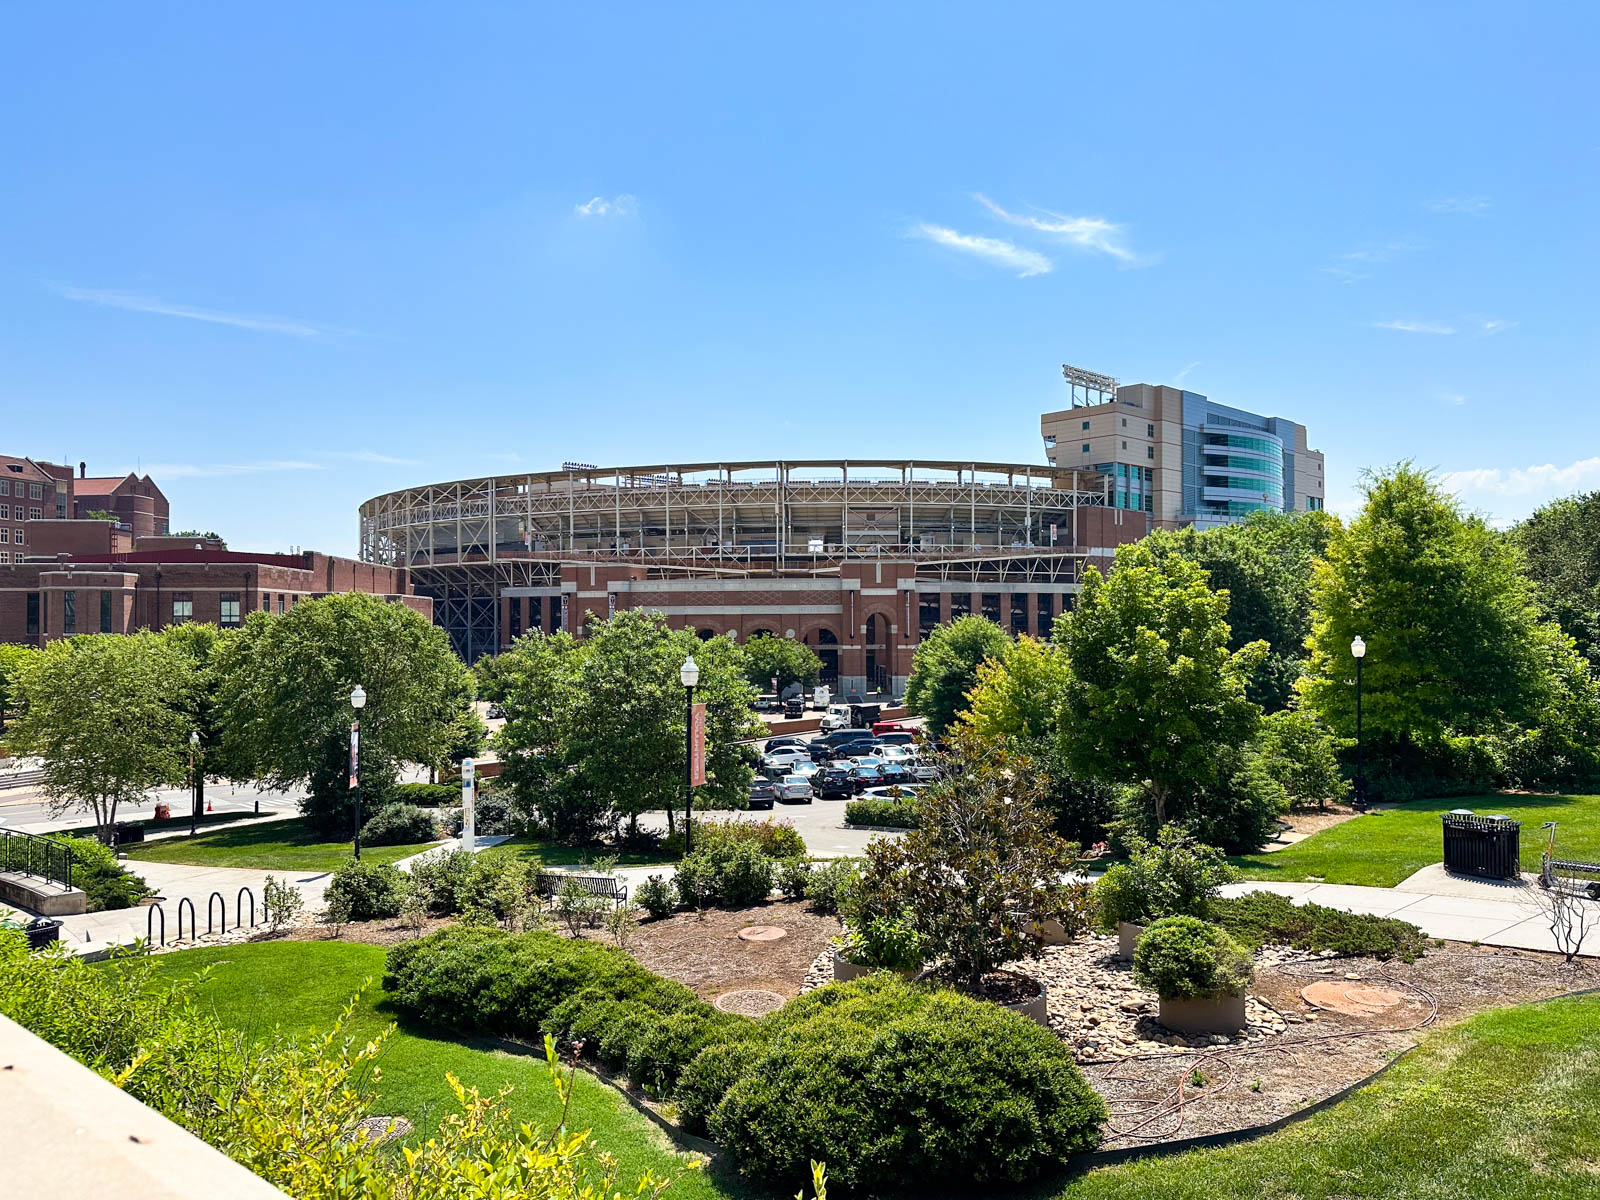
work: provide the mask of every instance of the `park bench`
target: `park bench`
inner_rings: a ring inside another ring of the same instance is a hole
[[[538,881],[538,894],[547,899],[555,896],[560,888],[571,882],[575,882],[591,895],[618,904],[626,903],[628,896],[628,886],[620,879],[613,876],[599,876],[546,872],[540,874]]]

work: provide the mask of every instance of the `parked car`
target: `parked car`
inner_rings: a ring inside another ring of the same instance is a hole
[[[786,802],[799,802],[810,803],[813,799],[813,789],[807,777],[797,774],[788,774],[776,783],[776,798]]]
[[[911,761],[908,765],[914,780],[918,783],[929,783],[936,782],[942,777],[939,769],[934,763],[918,759]]]
[[[785,719],[799,719],[804,717],[804,700],[798,696],[785,701],[783,708]]]
[[[909,767],[900,761],[889,760],[880,764],[878,768],[879,774],[884,784],[889,785],[910,784],[914,782],[915,776]]]
[[[895,720],[875,721],[871,727],[874,736],[880,736],[887,733],[896,732],[912,732],[913,727],[900,721]]]
[[[782,747],[798,747],[806,750],[808,743],[804,737],[792,735],[783,735],[767,739],[765,743],[765,752],[769,753]]]
[[[922,789],[922,785],[906,784],[885,784],[870,789],[862,795],[875,799],[890,800],[911,800]]]
[[[799,762],[809,760],[809,754],[805,749],[798,747],[786,746],[774,751],[769,751],[763,758],[762,762],[764,767],[771,768],[781,767],[787,770]]]
[[[812,778],[813,794],[824,799],[850,799],[856,795],[857,790],[849,769],[831,766],[820,769]]]
[[[776,784],[770,779],[758,778],[751,783],[748,798],[748,808],[773,810],[776,793]]]
[[[860,748],[870,744],[871,740],[870,732],[863,730],[836,730],[813,739],[809,746],[811,756],[815,761],[824,762],[838,756],[838,752],[848,747]]]
[[[849,768],[848,773],[857,795],[868,789],[882,784],[882,777],[877,767],[873,766],[857,764]]]
[[[822,769],[820,765],[810,760],[804,760],[795,763],[790,773],[798,775],[809,780]]]
[[[916,739],[916,733],[903,729],[883,731],[875,734],[875,740],[877,744],[885,746],[895,745],[908,746],[913,745]]]

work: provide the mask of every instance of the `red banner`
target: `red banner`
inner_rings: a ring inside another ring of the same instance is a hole
[[[349,786],[352,790],[358,786],[359,774],[359,722],[353,722],[350,731],[350,749]]]
[[[706,705],[696,703],[692,708],[690,735],[690,781],[692,786],[701,786],[707,783],[706,750]]]

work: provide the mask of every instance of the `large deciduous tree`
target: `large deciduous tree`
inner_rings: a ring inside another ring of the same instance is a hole
[[[942,736],[968,704],[968,694],[977,681],[979,668],[986,659],[1001,657],[1009,643],[1010,637],[999,625],[980,616],[968,615],[936,628],[916,648],[906,692],[906,704],[911,711],[926,718],[929,731],[936,736]]]
[[[696,802],[707,807],[742,807],[752,775],[749,742],[765,731],[751,709],[756,692],[746,679],[742,649],[724,637],[700,642],[691,630],[670,631],[661,617],[628,610],[605,620],[588,617],[582,642],[563,634],[525,636],[503,655],[494,670],[507,722],[493,742],[505,765],[502,774],[521,806],[544,819],[558,836],[576,841],[593,836],[623,820],[633,826],[642,812],[665,809],[672,829],[683,797],[686,738],[686,698],[678,673],[692,654],[701,672],[694,699],[707,707],[707,784],[696,791]]]
[[[1336,734],[1350,739],[1355,733],[1355,665],[1350,646],[1358,634],[1367,646],[1363,670],[1363,730],[1373,752],[1401,776],[1436,756],[1449,738],[1490,733],[1535,719],[1548,695],[1548,656],[1544,651],[1531,587],[1509,542],[1476,516],[1467,515],[1425,472],[1404,464],[1365,482],[1366,503],[1357,519],[1333,538],[1313,578],[1314,612],[1310,662],[1299,687],[1306,703]]]
[[[14,683],[21,713],[8,732],[8,743],[15,753],[40,757],[45,774],[44,787],[53,814],[80,808],[92,813],[104,839],[109,839],[119,806],[139,801],[151,788],[181,783],[187,770],[189,719],[183,710],[193,684],[193,664],[158,635],[143,632],[131,635],[87,635],[54,642],[25,660]]]
[[[0,736],[4,735],[8,721],[13,715],[18,703],[15,682],[23,666],[35,652],[31,647],[0,643]]]
[[[264,781],[276,787],[308,786],[303,812],[313,823],[332,833],[348,829],[354,801],[348,787],[348,747],[352,689],[359,684],[369,696],[361,717],[361,779],[364,798],[380,798],[393,783],[402,764],[434,762],[459,697],[471,694],[466,668],[454,654],[444,632],[407,607],[364,594],[350,593],[307,600],[281,615],[252,614],[242,631],[219,648],[218,706],[223,715],[223,752],[228,761],[252,763]]]
[[[1076,771],[1107,782],[1140,786],[1152,806],[1156,828],[1182,813],[1183,799],[1215,792],[1237,771],[1236,754],[1254,737],[1262,712],[1247,696],[1247,682],[1266,652],[1265,643],[1253,642],[1237,651],[1229,650],[1228,595],[1209,588],[1202,568],[1182,556],[1159,554],[1141,543],[1120,548],[1108,578],[1087,571],[1076,610],[1057,619],[1055,637],[1072,668],[1063,693],[1062,726],[1066,757]]]
[[[1544,609],[1559,622],[1562,629],[1575,640],[1578,650],[1594,665],[1600,668],[1600,491],[1556,500],[1540,508],[1510,531],[1513,542],[1523,554],[1526,571],[1535,584],[1537,596]]]
[[[792,638],[762,635],[750,638],[741,649],[746,680],[761,693],[772,688],[775,678],[777,691],[781,692],[797,683],[805,687],[814,686],[824,665],[818,655],[808,646]]]

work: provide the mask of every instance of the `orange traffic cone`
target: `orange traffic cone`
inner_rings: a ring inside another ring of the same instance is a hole
[[[206,811],[210,812],[214,811],[213,805],[210,799],[208,799],[206,807]]]

